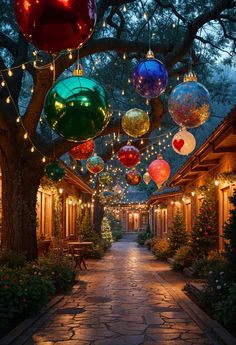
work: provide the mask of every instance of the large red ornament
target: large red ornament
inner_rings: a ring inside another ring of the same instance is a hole
[[[57,53],[69,49],[75,49],[79,48],[89,39],[93,32],[96,21],[96,0],[27,0],[15,0],[14,5],[16,19],[21,31],[28,41],[29,41],[38,48],[50,53]]]
[[[171,170],[170,167],[169,163],[164,160],[161,154],[159,154],[157,159],[152,162],[149,166],[148,168],[148,172],[152,180],[157,184],[158,188],[160,188],[163,183],[169,178]]]
[[[127,145],[123,146],[119,151],[118,154],[118,158],[121,164],[125,166],[126,167],[132,167],[136,165],[136,164],[140,162],[140,154],[139,150],[128,142]]]
[[[126,173],[125,178],[128,184],[131,185],[138,185],[141,181],[142,178],[140,173],[137,170],[133,169],[134,170],[130,170]]]
[[[69,151],[70,156],[74,159],[77,160],[84,160],[89,158],[92,154],[94,150],[94,141],[92,140],[90,140],[76,146]]]

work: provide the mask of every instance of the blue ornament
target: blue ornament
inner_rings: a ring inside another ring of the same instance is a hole
[[[201,83],[197,82],[197,78],[194,74],[190,73],[184,77],[184,82],[176,86],[173,90],[169,98],[168,103],[168,107],[170,114],[175,122],[181,127],[192,128],[197,127],[203,124],[208,118],[210,114],[210,110],[211,106],[210,96],[208,91]]]
[[[138,93],[142,96],[149,99],[158,97],[162,93],[164,92],[167,86],[168,82],[168,74],[164,64],[158,60],[154,58],[154,54],[150,51],[149,51],[146,57],[146,59],[139,63],[136,67],[134,71],[132,81],[136,91]]]

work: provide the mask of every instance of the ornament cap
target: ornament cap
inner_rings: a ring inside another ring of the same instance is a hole
[[[146,58],[149,59],[155,58],[155,56],[152,50],[149,49],[146,55]]]
[[[163,158],[162,154],[160,152],[157,157],[159,160],[162,160]]]
[[[197,77],[195,73],[192,71],[188,72],[188,73],[184,75],[183,81],[185,82],[192,81],[197,81]]]
[[[81,64],[78,64],[80,65],[76,67],[73,72],[73,76],[84,76],[84,72],[83,68]]]

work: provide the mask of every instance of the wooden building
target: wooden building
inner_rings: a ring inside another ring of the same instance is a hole
[[[171,188],[155,193],[149,200],[152,231],[157,235],[161,237],[168,237],[168,230],[173,220],[173,217],[177,209],[182,210],[184,215],[185,223],[187,231],[190,232],[194,223],[195,216],[198,214],[203,197],[194,191],[212,181],[215,186],[214,191],[218,214],[219,236],[219,249],[223,244],[221,236],[223,232],[223,224],[228,220],[230,207],[229,197],[232,195],[233,191],[236,187],[236,106],[223,121],[200,147],[171,179],[168,184]]]

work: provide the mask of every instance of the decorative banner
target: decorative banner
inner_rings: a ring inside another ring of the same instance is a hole
[[[57,162],[53,162],[46,165],[44,171],[46,176],[51,180],[55,182],[57,182],[63,179],[65,175],[65,169],[59,166]]]
[[[78,160],[84,160],[89,158],[93,153],[95,147],[94,142],[93,140],[90,140],[76,146],[69,151],[69,154],[73,159]]]
[[[100,173],[104,168],[104,163],[103,159],[95,154],[87,160],[86,165],[87,168],[91,173],[96,174]]]
[[[140,153],[138,149],[132,145],[130,144],[132,143],[128,142],[127,145],[124,146],[119,150],[118,155],[118,159],[122,165],[123,165],[126,167],[132,167],[139,163],[140,161]]]
[[[102,185],[109,186],[113,184],[113,179],[110,173],[105,171],[105,172],[100,173],[98,179],[100,184],[101,183]]]
[[[21,31],[28,41],[29,41],[38,48],[49,53],[57,53],[69,49],[76,49],[81,47],[90,37],[94,31],[96,20],[96,0],[85,0],[81,1],[69,0],[64,1],[60,0],[27,0],[15,0],[14,4],[16,20]]]
[[[144,172],[143,179],[144,182],[147,186],[149,184],[151,180],[150,176],[148,172],[146,172],[145,174]]]
[[[137,93],[144,97],[149,99],[158,97],[162,93],[164,92],[167,86],[168,82],[168,74],[164,64],[158,60],[154,58],[153,52],[149,51],[144,60],[137,65],[134,71],[132,79],[133,84]]]
[[[158,187],[159,189],[163,183],[169,178],[171,170],[170,167],[169,163],[164,160],[161,154],[158,154],[158,158],[151,163],[148,168],[148,172],[151,178],[156,184]]]
[[[140,109],[135,108],[126,112],[124,116],[122,118],[122,127],[125,133],[131,136],[136,138],[142,136],[147,133],[150,127],[150,120],[148,114],[144,111]]]
[[[169,111],[173,119],[179,126],[189,128],[197,127],[203,124],[208,118],[210,114],[210,103],[211,105],[210,96],[208,90],[201,84],[197,80],[195,75],[191,74],[184,77],[184,82],[176,86],[171,93],[168,101],[168,105]]]
[[[131,170],[130,170],[126,173],[125,178],[128,184],[131,185],[138,185],[141,181],[141,175],[137,170],[133,169]]]
[[[57,81],[48,92],[45,103],[45,113],[48,123],[55,132],[69,141],[85,141],[97,137],[104,129],[108,125],[111,113],[108,106],[104,88],[96,81],[86,77],[76,76],[73,76]]]
[[[177,153],[181,155],[187,155],[189,154],[195,149],[196,145],[196,141],[194,135],[189,132],[185,129],[183,129],[174,135],[174,136],[172,140],[172,144],[173,150]]]

